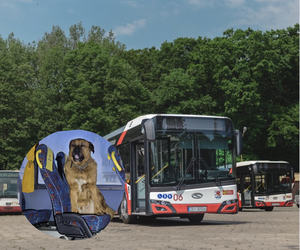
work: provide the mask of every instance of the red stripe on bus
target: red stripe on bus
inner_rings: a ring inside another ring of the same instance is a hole
[[[188,207],[193,207],[196,205],[194,204],[172,204],[173,208],[175,209],[177,214],[186,214],[205,213],[218,213],[218,209],[220,208],[221,204],[199,204],[198,206],[202,207],[206,207],[206,211],[204,212],[188,212]],[[151,204],[152,210],[154,214],[172,214],[173,212],[169,207],[165,205]],[[237,211],[237,203],[232,203],[234,204],[229,204],[224,206],[220,212],[223,213],[236,213]]]
[[[125,196],[127,204],[127,209],[128,211],[127,210],[128,215],[131,215],[132,214],[131,207],[131,200],[129,196],[128,187],[129,185],[125,183],[125,187],[126,197]]]
[[[21,207],[19,206],[0,206],[0,213],[12,213],[16,212],[21,213],[22,211]]]
[[[281,202],[281,201],[279,202],[273,201],[271,202],[264,202],[265,204],[263,205],[268,206],[279,207],[290,206],[290,205],[288,202],[287,205],[285,201]],[[255,202],[256,204],[261,202]],[[259,207],[259,204],[258,205]]]
[[[128,131],[124,131],[124,133],[123,131],[118,141],[117,145],[120,145],[122,142],[127,132]]]

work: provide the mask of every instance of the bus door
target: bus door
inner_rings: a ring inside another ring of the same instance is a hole
[[[252,178],[250,173],[242,173],[241,176],[241,188],[242,206],[252,206],[253,188]]]
[[[132,199],[132,211],[135,212],[145,212],[145,174],[144,169],[145,159],[144,144],[143,144],[136,142],[132,143],[132,149],[133,153],[132,158],[135,161],[133,165],[135,169],[134,169],[133,173],[132,190],[133,194]]]

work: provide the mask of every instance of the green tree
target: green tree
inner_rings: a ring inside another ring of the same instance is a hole
[[[28,129],[28,121],[26,120],[28,111],[28,104],[30,101],[30,93],[29,89],[32,84],[33,74],[34,73],[30,64],[27,48],[17,39],[15,39],[13,33],[10,34],[6,40],[0,39],[0,89],[1,93],[0,106],[0,110],[1,114],[0,121],[1,134],[0,141],[1,158],[0,161],[0,169],[18,169],[22,160],[24,157],[24,148],[27,148],[27,141],[30,140],[30,135],[27,133]]]
[[[35,90],[32,97],[32,101],[34,104],[34,112],[33,117],[35,118],[36,126],[36,131],[38,140],[43,138],[54,132],[63,130],[66,124],[64,109],[65,101],[66,97],[64,92],[62,90],[65,83],[63,68],[63,60],[68,50],[67,38],[62,30],[57,26],[53,26],[51,33],[45,33],[44,37],[37,45],[35,63],[36,69],[35,67],[36,75]]]

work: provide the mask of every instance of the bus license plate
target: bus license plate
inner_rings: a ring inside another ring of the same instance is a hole
[[[201,207],[188,207],[188,212],[207,212],[207,207],[203,207],[205,206]]]
[[[273,203],[270,205],[275,206],[279,206],[281,204],[279,203]]]

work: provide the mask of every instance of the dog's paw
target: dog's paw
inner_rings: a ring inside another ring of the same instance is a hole
[[[109,214],[111,216],[111,220],[112,220],[116,212],[112,209],[109,207],[107,207],[106,210],[106,214]]]
[[[95,214],[98,215],[102,215],[105,213],[99,208],[95,208]]]
[[[76,213],[78,213],[78,210],[76,209],[71,209],[71,212]]]

